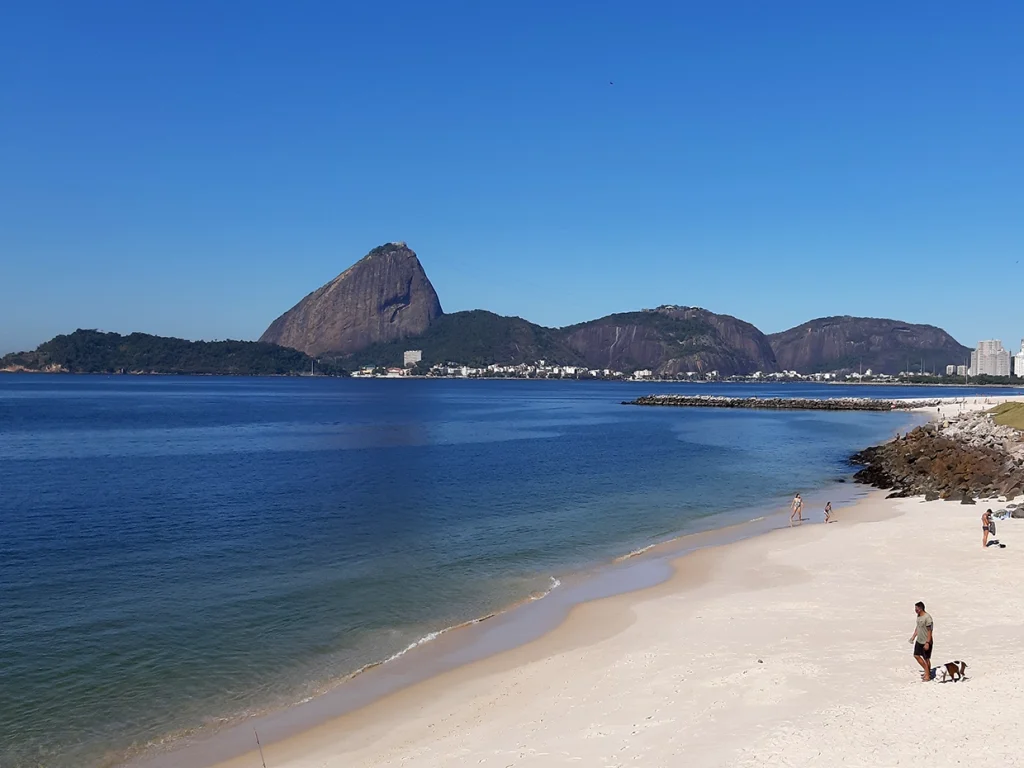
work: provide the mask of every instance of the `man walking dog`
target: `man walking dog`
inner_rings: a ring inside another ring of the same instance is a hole
[[[925,610],[925,604],[918,601],[915,605],[915,612],[917,616],[915,629],[909,641],[914,644],[914,657],[923,670],[922,681],[926,682],[932,680],[933,676],[930,663],[933,647],[933,619]]]

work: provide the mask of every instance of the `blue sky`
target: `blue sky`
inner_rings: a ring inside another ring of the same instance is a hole
[[[77,326],[203,338],[256,338],[273,318],[381,242],[405,239],[418,253],[447,311],[480,307],[554,326],[663,303],[698,305],[744,318],[769,333],[830,313],[881,316],[941,325],[966,344],[994,336],[1015,349],[1024,333],[1024,97],[1024,4],[761,2],[688,3],[416,2],[39,2],[6,5],[0,32],[0,352],[30,347]]]

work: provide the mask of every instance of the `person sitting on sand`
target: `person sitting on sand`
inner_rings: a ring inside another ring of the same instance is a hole
[[[800,494],[796,493],[792,501],[791,506],[792,511],[790,520],[791,524],[795,521],[803,522],[802,513],[802,507],[803,503]]]
[[[830,501],[828,501],[825,506],[824,513],[825,515],[824,522],[828,523],[832,522],[832,506]]]
[[[926,682],[933,679],[930,663],[933,647],[933,619],[925,610],[925,604],[918,601],[915,605],[915,612],[917,616],[915,629],[909,641],[914,644],[914,655],[915,659],[923,669],[922,680]]]
[[[992,510],[988,508],[981,517],[981,520],[983,528],[983,548],[987,548],[988,544],[988,538],[994,526],[991,518]]]

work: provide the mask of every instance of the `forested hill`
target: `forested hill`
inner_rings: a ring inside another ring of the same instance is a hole
[[[269,343],[245,341],[194,341],[137,333],[127,335],[80,329],[71,334],[59,335],[30,352],[13,353],[0,358],[0,370],[63,371],[74,373],[154,373],[177,374],[266,375],[295,374],[310,370],[311,359],[303,352]]]

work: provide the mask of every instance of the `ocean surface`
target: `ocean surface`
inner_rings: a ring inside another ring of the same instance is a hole
[[[719,527],[739,510],[783,508],[794,490],[813,491],[850,476],[847,456],[908,426],[907,414],[767,412],[625,407],[619,401],[652,392],[801,396],[964,396],[973,390],[797,385],[694,385],[516,381],[374,380],[0,375],[0,767],[117,765],[127,758],[302,699],[362,667],[400,653],[431,633],[545,593],[567,576],[676,535]]]

